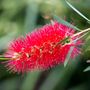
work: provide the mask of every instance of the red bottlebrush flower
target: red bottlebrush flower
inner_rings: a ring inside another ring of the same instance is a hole
[[[36,30],[31,33],[27,34],[25,38],[20,38],[16,40],[11,43],[9,48],[5,55],[7,57],[11,57],[11,59],[7,61],[7,65],[6,65],[10,71],[15,72],[19,72],[17,73],[23,72],[21,73],[26,72],[30,70],[31,71],[37,69],[47,69],[65,61],[65,59],[69,51],[71,46],[75,46],[73,52],[71,54],[71,58],[73,58],[77,55],[78,55],[80,51],[78,45],[82,44],[81,43],[81,42],[79,39],[76,43],[72,42],[78,37],[72,37],[76,31],[71,28],[65,25],[61,24],[57,22],[53,22],[53,24],[49,24],[42,27]]]

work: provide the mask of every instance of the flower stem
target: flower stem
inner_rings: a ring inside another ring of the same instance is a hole
[[[0,60],[10,60],[12,58],[8,57],[5,57],[2,55],[0,55]]]
[[[66,40],[67,41],[70,37],[66,37],[66,38],[62,40],[55,45],[55,47],[60,44],[64,44]]]
[[[0,60],[10,60],[11,58],[0,57]]]
[[[82,38],[88,34],[88,33],[89,32],[85,33],[81,36],[73,41],[74,42]]]
[[[74,37],[87,32],[90,31],[90,28],[83,30],[80,32],[73,35],[72,37]]]

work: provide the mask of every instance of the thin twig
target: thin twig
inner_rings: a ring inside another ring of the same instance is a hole
[[[80,32],[73,35],[72,37],[74,37],[84,33],[90,31],[90,28],[83,30]]]

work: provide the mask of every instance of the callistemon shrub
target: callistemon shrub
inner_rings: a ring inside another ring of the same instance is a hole
[[[79,37],[77,36],[73,37],[74,33],[75,35],[75,30],[67,26],[62,24],[55,21],[52,22],[54,23],[48,24],[46,25],[33,31],[34,32],[28,33],[25,37],[21,37],[13,41],[8,48],[7,53],[6,51],[5,57],[10,57],[10,60],[6,61],[6,66],[8,69],[9,70],[13,72],[23,73],[28,71],[37,70],[45,70],[52,67],[64,62],[70,49],[70,47],[74,46],[74,48],[71,54],[71,58],[73,58],[79,54],[80,52],[78,45],[80,46],[81,45],[81,41],[79,40],[77,40],[75,44],[74,40]]]

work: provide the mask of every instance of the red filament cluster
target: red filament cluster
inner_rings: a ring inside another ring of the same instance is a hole
[[[67,55],[69,51],[71,46],[74,46],[73,52],[71,54],[71,58],[73,58],[78,55],[80,51],[78,47],[81,43],[81,42],[79,39],[76,43],[72,42],[78,37],[71,37],[75,34],[75,30],[65,25],[59,23],[55,21],[53,24],[48,24],[42,27],[37,29],[30,33],[26,35],[26,37],[19,38],[13,41],[10,45],[5,55],[6,57],[10,57],[11,59],[7,61],[6,66],[10,71],[15,72],[21,73],[38,69],[42,70],[50,68],[64,62]]]

